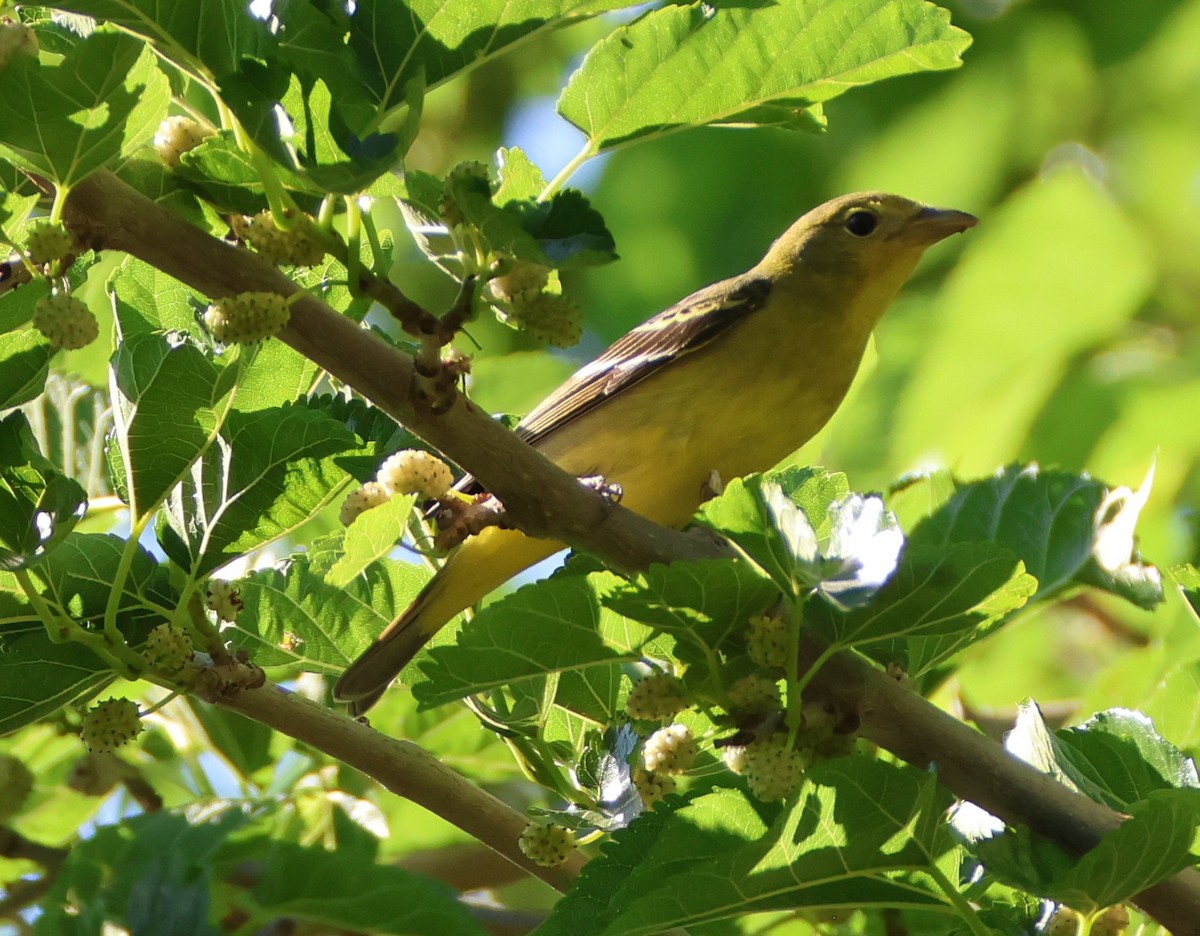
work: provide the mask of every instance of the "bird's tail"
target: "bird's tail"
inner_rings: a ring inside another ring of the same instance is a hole
[[[363,714],[376,702],[391,682],[442,626],[514,575],[562,548],[561,544],[528,538],[517,531],[492,527],[467,540],[426,585],[407,609],[388,626],[365,652],[347,668],[333,688],[335,698],[349,703],[350,714],[357,716]]]

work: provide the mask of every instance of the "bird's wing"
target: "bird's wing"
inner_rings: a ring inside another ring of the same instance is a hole
[[[536,444],[554,432],[686,354],[696,351],[726,332],[731,327],[766,304],[773,284],[766,278],[742,277],[731,287],[728,281],[705,288],[655,316],[619,339],[598,358],[578,371],[523,419],[516,430],[520,437],[531,444]]]

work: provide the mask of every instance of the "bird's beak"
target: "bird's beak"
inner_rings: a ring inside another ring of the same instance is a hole
[[[917,239],[926,244],[933,244],[951,235],[960,233],[976,225],[979,221],[975,216],[961,211],[926,207],[919,212],[911,222],[909,228]]]

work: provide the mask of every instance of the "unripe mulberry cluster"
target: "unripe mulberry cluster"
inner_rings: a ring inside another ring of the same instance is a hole
[[[175,676],[180,674],[192,664],[194,655],[194,648],[190,637],[185,630],[169,623],[164,623],[155,627],[148,636],[142,653],[151,667],[168,676]],[[224,600],[229,600],[228,594]]]
[[[538,865],[545,867],[554,867],[564,863],[576,846],[576,836],[573,830],[560,825],[531,822],[522,832],[519,839],[519,847],[524,854]]]
[[[203,316],[205,325],[213,336],[219,341],[226,344],[249,344],[258,342],[277,334],[289,322],[290,312],[286,299],[278,293],[251,291],[219,299],[207,308]]]
[[[636,683],[628,696],[626,707],[630,717],[636,719],[660,721],[671,718],[687,707],[689,703],[683,683],[676,677],[665,674],[655,674],[645,677]]]
[[[276,265],[313,266],[321,262],[325,255],[325,248],[310,233],[314,226],[313,218],[307,216],[299,223],[286,230],[278,226],[270,211],[263,211],[251,218],[245,228],[246,238],[252,247],[269,263]]]
[[[582,336],[582,314],[577,303],[563,295],[539,289],[529,289],[512,296],[505,319],[531,336],[538,342],[561,348],[570,347],[578,343]]]
[[[674,719],[692,705],[701,705],[719,727],[728,727],[729,733],[711,742],[730,771],[745,778],[752,795],[765,802],[787,797],[802,785],[807,768],[814,763],[852,754],[856,747],[857,717],[810,700],[800,708],[798,726],[789,725],[782,679],[791,641],[788,622],[777,615],[759,615],[749,620],[742,645],[726,661],[729,669],[745,675],[724,677],[717,693],[709,681],[702,684],[694,695],[685,671],[682,678],[659,673],[636,682],[626,699],[629,718],[639,721],[662,721]],[[699,742],[685,725],[676,723],[655,731],[642,745],[640,762],[633,767],[632,781],[648,808],[676,787],[672,775],[687,773],[698,754]],[[747,662],[757,667],[747,673]]]
[[[128,699],[108,699],[92,707],[84,717],[80,734],[82,740],[89,752],[96,753],[110,752],[134,739],[143,729],[136,702]]]
[[[74,249],[74,239],[61,223],[42,222],[31,227],[26,238],[26,249],[33,265],[39,267],[65,260]]]
[[[57,292],[37,300],[33,326],[54,346],[66,350],[75,350],[85,347],[98,337],[99,327],[96,317],[82,301],[64,292]]]

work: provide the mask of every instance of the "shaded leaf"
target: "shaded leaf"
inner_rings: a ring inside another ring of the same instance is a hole
[[[428,652],[428,661],[420,666],[422,678],[412,686],[415,697],[425,706],[435,705],[498,687],[510,687],[524,680],[542,680],[549,674],[586,671],[593,667],[605,671],[615,663],[639,658],[641,645],[651,636],[648,628],[606,607],[606,598],[623,580],[609,572],[559,577],[524,587],[486,607],[456,635],[455,643],[432,647]],[[607,682],[610,677],[603,671],[598,677]]]
[[[71,187],[96,170],[150,140],[166,112],[170,92],[167,80],[158,69],[154,54],[135,38],[113,32],[97,32],[74,48],[57,64],[41,64],[29,59],[0,70],[0,125],[5,129],[0,141],[0,155],[22,168],[47,177],[60,186]]]
[[[86,493],[80,484],[57,469],[40,451],[24,414],[16,411],[0,422],[0,569],[14,570],[27,568],[39,562],[66,537],[83,516],[87,504]]]

